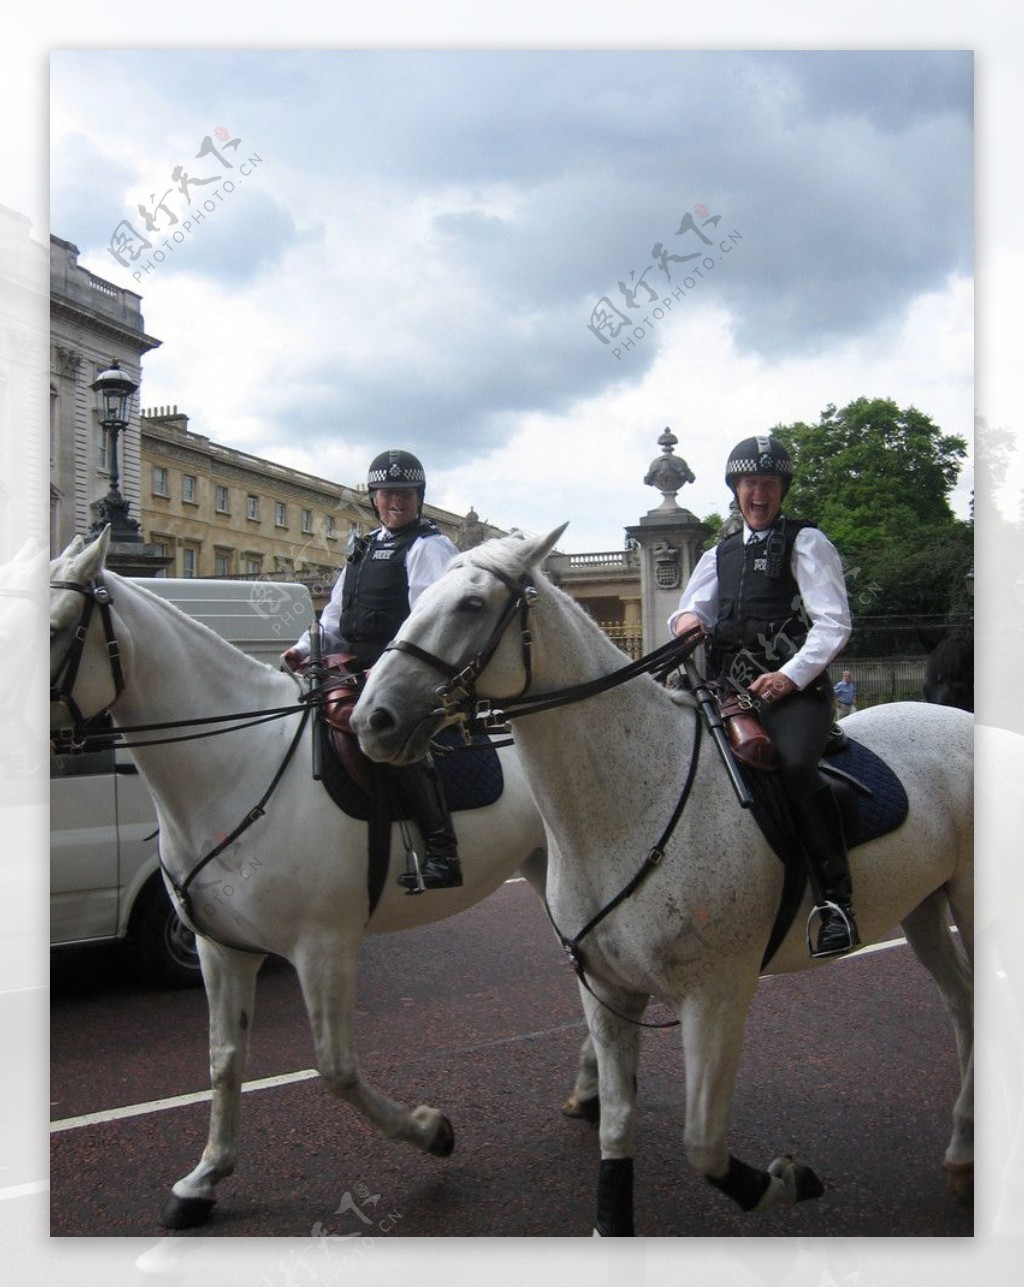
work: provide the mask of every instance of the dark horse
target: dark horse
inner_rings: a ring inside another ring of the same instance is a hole
[[[956,635],[943,635],[939,632],[929,632],[919,628],[918,637],[929,652],[926,662],[923,689],[926,701],[974,712],[974,639]]]

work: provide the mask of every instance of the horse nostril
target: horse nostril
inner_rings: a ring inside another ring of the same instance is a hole
[[[382,707],[377,706],[373,710],[369,716],[368,722],[371,729],[378,732],[393,728],[395,724],[395,720],[391,713]]]

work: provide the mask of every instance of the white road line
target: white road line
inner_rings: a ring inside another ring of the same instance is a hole
[[[213,1095],[210,1089],[188,1094],[126,1106],[51,1122],[50,1133],[57,1133],[210,1101]],[[315,1078],[319,1075],[315,1068],[260,1079],[242,1084],[242,1092],[247,1093],[296,1083]],[[906,938],[895,938],[866,946],[842,959],[846,960],[906,945]],[[482,1043],[487,1046],[506,1043],[523,1039],[523,1033],[513,1037]],[[563,1027],[583,1026],[581,1021]],[[545,1034],[524,1034],[529,1038]],[[13,1189],[8,1196],[20,1196]],[[7,1192],[0,1189],[0,1199]]]
[[[212,1090],[197,1092],[54,1121],[50,1125],[50,1133],[56,1133],[94,1124],[100,1124],[208,1101],[212,1098]],[[242,1092],[246,1093],[299,1082],[315,1078],[319,1075],[316,1069],[307,1069],[288,1074],[284,1074],[243,1083]]]

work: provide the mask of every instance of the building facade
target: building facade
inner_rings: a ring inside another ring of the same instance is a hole
[[[108,490],[111,445],[98,419],[95,395],[89,385],[114,360],[136,385],[142,382],[142,357],[162,342],[146,333],[139,295],[108,282],[78,265],[78,247],[53,235],[50,240],[50,555],[58,554],[77,533],[87,534],[96,518],[94,506]],[[137,399],[133,399],[128,426],[119,439],[120,490],[138,517],[140,493],[139,417]]]
[[[174,407],[143,411],[140,422],[141,497],[140,514],[146,541],[170,560],[163,575],[185,577],[242,577],[300,581],[308,585],[318,608],[324,604],[354,538],[378,526],[365,485],[350,486],[323,479],[223,445],[189,429],[187,416]],[[472,509],[464,518],[426,503],[423,511],[462,549],[502,533],[497,528],[481,523]]]

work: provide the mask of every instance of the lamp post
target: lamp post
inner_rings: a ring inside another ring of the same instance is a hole
[[[138,386],[123,373],[115,359],[109,368],[100,373],[90,386],[96,393],[100,423],[108,437],[110,453],[108,493],[96,503],[97,517],[89,530],[97,536],[109,523],[112,541],[120,543],[141,543],[140,524],[129,515],[130,504],[120,493],[119,482],[118,439],[128,426],[130,401]]]

